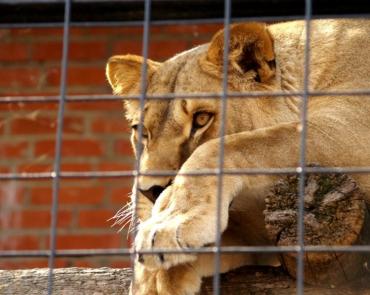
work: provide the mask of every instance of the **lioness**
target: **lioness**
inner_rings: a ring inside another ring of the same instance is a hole
[[[358,89],[370,89],[370,20],[316,20],[311,23],[309,89],[317,91],[341,91],[342,95],[332,96],[326,95],[309,97],[308,105],[306,162],[325,166],[370,166],[370,96],[343,95],[347,91]],[[217,175],[163,177],[143,175],[139,177],[137,184],[139,192],[137,207],[140,222],[134,246],[137,251],[159,248],[175,249],[194,248],[214,243],[216,238]],[[141,171],[175,170],[183,174],[200,170],[217,168],[219,164],[219,133],[221,113],[221,100],[217,98],[185,98],[165,100],[152,99],[145,102],[141,162]],[[234,96],[228,98],[224,142],[224,169],[242,168],[299,167],[300,136],[302,129],[300,123],[301,96],[243,98]],[[304,22],[296,21],[267,26],[261,22],[231,25],[228,62],[228,92],[283,91],[302,91],[304,86],[304,51],[306,35]],[[182,53],[162,63],[147,60],[147,95],[171,94],[222,93],[224,33],[220,31],[213,38],[211,42]],[[269,245],[264,226],[264,196],[278,176],[266,175],[228,175],[223,178],[221,213],[222,245]],[[160,254],[156,255],[143,254],[137,258],[135,280],[131,292],[135,294],[194,294],[199,290],[202,277],[212,275],[214,268],[213,255]],[[121,95],[137,95],[140,90],[140,77],[143,57],[131,55],[110,57],[105,73],[115,93]],[[256,254],[222,255],[221,268],[222,272],[247,264],[274,264],[278,262],[276,255]],[[140,119],[140,102],[133,100],[125,100],[126,117],[132,126],[132,144],[135,149],[138,138],[137,130]],[[364,192],[370,197],[370,180],[368,175],[357,173],[354,177]]]

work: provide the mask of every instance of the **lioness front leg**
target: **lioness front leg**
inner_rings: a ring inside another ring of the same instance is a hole
[[[135,279],[131,286],[130,295],[188,295],[196,294],[200,289],[202,277],[213,275],[214,271],[215,258],[213,254],[208,253],[206,254],[198,254],[193,262],[181,264],[167,269],[162,268],[160,269],[150,270],[141,263],[135,262]],[[243,265],[251,264],[253,260],[252,254],[247,253],[229,254],[221,254],[221,260],[220,271],[225,272]],[[222,236],[222,246],[241,245],[241,239],[237,237],[233,231],[226,230]]]
[[[219,139],[208,142],[199,147],[183,165],[178,176],[174,180],[173,185],[165,190],[154,205],[152,217],[140,225],[135,243],[136,251],[162,249],[169,249],[179,252],[174,254],[143,255],[140,260],[143,265],[149,269],[167,269],[173,266],[194,261],[197,256],[180,253],[185,248],[196,248],[214,242],[216,237],[217,175],[197,176],[181,175],[191,171],[198,171],[202,169],[217,168],[219,153]],[[267,128],[225,136],[225,169],[242,168],[264,168],[295,167],[299,164],[300,136],[299,122],[291,122]],[[228,208],[233,198],[239,194],[244,198],[245,202],[258,202],[263,207],[265,194],[276,180],[278,176],[268,175],[240,175],[224,174],[223,181],[220,221],[222,232],[226,228],[229,215]],[[331,147],[339,140],[332,134],[329,138],[323,129],[316,126],[328,126],[327,119],[323,118],[314,118],[314,123],[308,122],[307,144],[306,157],[307,163],[316,163],[323,166],[328,165],[348,166],[350,162],[341,160],[340,151]],[[254,211],[250,215],[257,215]],[[262,223],[259,228],[264,228]]]
[[[164,191],[156,203],[153,210],[155,211],[150,219],[140,224],[138,233],[135,242],[136,251],[161,249],[174,250],[179,253],[162,253],[155,255],[139,255],[138,260],[142,263],[149,269],[169,268],[176,265],[194,261],[196,258],[196,254],[185,254],[180,252],[184,249],[198,248],[208,244],[213,243],[216,239],[216,211],[217,201],[216,197],[217,191],[217,178],[213,176],[201,177],[204,183],[199,183],[200,179],[194,179],[191,181],[185,177],[182,179],[177,178],[173,185]],[[221,213],[221,230],[224,231],[226,227],[228,218],[228,200],[223,201]]]
[[[200,289],[201,277],[198,273],[196,268],[194,268],[192,264],[179,265],[169,269],[149,270],[140,263],[135,263],[135,279],[130,288],[130,295],[188,295],[195,294]]]
[[[155,255],[141,255],[139,261],[149,269],[169,268],[176,265],[195,261],[196,255],[182,254],[181,250],[188,248],[197,248],[215,242],[216,238],[217,202],[218,175],[185,175],[188,173],[201,170],[218,168],[219,146],[219,138],[208,142],[199,147],[183,165],[178,176],[174,179],[173,184],[162,193],[154,205],[152,217],[140,224],[138,233],[135,242],[136,251],[163,249],[174,250],[178,253],[162,253]],[[280,126],[252,132],[247,132],[231,135],[225,137],[225,168],[268,167],[274,167],[295,166],[298,161],[298,151],[299,139],[297,129],[297,123],[288,123]],[[229,212],[229,206],[234,197],[243,191],[243,193],[250,191],[256,194],[256,187],[260,189],[267,187],[272,184],[272,177],[265,177],[256,181],[254,177],[235,175],[224,175],[221,196],[220,226],[221,233],[225,230],[228,222]],[[265,153],[276,154],[275,163],[267,162]],[[285,150],[291,154],[278,153],[278,150]],[[250,202],[256,202],[255,198]],[[296,153],[296,158],[292,153]]]

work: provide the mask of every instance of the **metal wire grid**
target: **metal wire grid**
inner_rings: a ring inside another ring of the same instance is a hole
[[[143,21],[133,21],[125,20],[123,21],[70,21],[70,27],[86,27],[97,26],[101,27],[124,26],[138,26],[143,24]],[[200,24],[222,23],[225,18],[202,18],[200,19],[183,19],[175,20],[171,19],[165,20],[151,20],[151,25],[177,25]],[[296,15],[277,16],[235,17],[231,18],[233,22],[253,21],[265,21],[270,22],[284,21],[302,19],[301,13]],[[30,23],[0,23],[0,28],[44,28],[63,27],[65,22],[54,22],[38,23],[32,22]],[[341,18],[366,18],[370,15],[367,13],[358,13],[354,14],[347,14],[343,15],[337,14],[321,14],[318,16],[312,15],[310,19],[334,18],[332,17]]]
[[[132,221],[135,227],[137,223],[137,208],[139,188],[138,181],[140,174],[142,147],[143,131],[144,111],[146,95],[147,79],[146,81],[147,73],[148,45],[149,41],[150,27],[151,0],[145,1],[144,12],[143,35],[143,43],[142,50],[143,62],[141,70],[141,76],[140,103],[140,114],[138,130],[138,138],[136,148],[137,158],[135,167],[137,172],[134,182],[135,182],[135,188],[133,192],[134,206],[133,208],[134,212]],[[137,254],[134,248],[131,255],[132,264],[133,268],[132,277],[132,281],[135,282],[135,262]],[[131,233],[133,241],[135,238],[136,230]],[[133,290],[134,295],[136,290]]]
[[[338,97],[350,94],[355,95],[370,95],[370,89],[345,91],[308,91],[310,53],[309,49],[310,37],[310,23],[312,19],[312,0],[305,0],[305,10],[306,38],[304,57],[304,84],[303,91],[298,92],[250,93],[228,93],[227,86],[228,49],[229,31],[231,16],[231,0],[224,0],[224,64],[223,89],[222,93],[172,94],[157,96],[147,96],[145,92],[146,86],[146,61],[148,57],[149,29],[151,24],[150,16],[151,0],[145,0],[145,17],[142,23],[144,30],[142,54],[144,58],[141,76],[141,95],[126,97],[124,99],[139,99],[142,110],[146,99],[212,98],[221,100],[222,110],[220,132],[220,149],[218,169],[208,169],[181,174],[185,175],[198,176],[214,175],[218,177],[216,224],[217,235],[215,246],[196,249],[183,249],[179,250],[159,249],[152,251],[140,251],[144,254],[174,253],[215,253],[214,294],[220,295],[220,253],[274,253],[297,252],[297,294],[303,294],[304,273],[303,256],[306,251],[315,252],[370,252],[370,245],[342,246],[305,246],[303,217],[304,211],[303,201],[304,191],[304,180],[306,173],[370,173],[370,167],[306,167],[305,157],[306,145],[306,130],[307,104],[309,96],[334,95]],[[223,175],[260,175],[267,175],[276,174],[299,174],[298,246],[253,246],[221,247],[220,219]],[[226,111],[226,102],[228,98],[249,99],[257,98],[263,95],[272,98],[286,96],[298,96],[302,98],[301,109],[301,127],[300,156],[299,167],[289,168],[224,169],[224,140]],[[115,172],[61,172],[61,150],[64,114],[64,107],[66,102],[79,101],[115,100],[123,98],[109,95],[66,96],[67,80],[69,34],[71,11],[71,0],[65,0],[65,15],[63,27],[63,52],[61,67],[60,96],[38,96],[0,97],[0,103],[37,102],[52,102],[59,103],[56,137],[54,168],[52,172],[36,173],[0,173],[0,180],[52,179],[53,181],[50,235],[50,250],[28,251],[0,251],[0,257],[49,257],[48,295],[53,293],[53,279],[54,261],[56,257],[76,257],[130,255],[134,260],[136,253],[133,249],[56,250],[56,221],[58,209],[59,189],[60,180],[64,178],[92,178],[135,177],[136,182],[139,175],[162,176],[175,176],[180,174],[173,171],[160,171],[140,172],[140,160],[137,160],[135,170]],[[142,111],[138,129],[139,137],[137,149],[138,153],[138,159],[140,159],[143,118]],[[247,20],[270,20],[288,19],[284,17],[256,17]],[[196,23],[216,21],[195,20],[189,21]],[[41,26],[57,26],[60,24],[50,23]],[[368,15],[356,15],[355,17],[368,17]],[[85,25],[97,25],[97,23],[85,23]],[[133,198],[137,199],[137,188]],[[7,27],[20,27],[16,25],[13,26],[8,24]],[[166,23],[158,20],[156,24]],[[237,21],[246,19],[233,19]],[[290,17],[295,19],[300,17]],[[120,22],[115,25],[123,24]],[[181,23],[190,23],[185,21]]]

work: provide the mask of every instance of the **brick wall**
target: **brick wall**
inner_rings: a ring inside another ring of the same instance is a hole
[[[126,230],[117,235],[117,228],[111,228],[111,222],[107,221],[122,206],[127,202],[132,178],[116,179],[61,180],[61,185],[59,207],[57,249],[114,248],[129,247]],[[133,162],[127,126],[123,118],[121,102],[106,102],[66,103],[62,153],[62,171],[97,171],[130,170]],[[55,95],[59,93],[60,63],[62,47],[62,29],[18,29],[0,30],[0,96],[31,95]],[[56,125],[57,103],[20,103],[18,104],[0,104],[0,172],[51,172],[54,159],[54,145]],[[51,180],[28,181],[0,181],[0,250],[26,250],[49,249],[49,240],[51,189]],[[104,69],[107,58],[112,55],[128,53],[141,54],[142,29],[138,27],[100,28],[71,28],[70,56],[67,93],[72,94],[111,94],[104,76]],[[180,51],[208,41],[220,25],[152,26],[149,55],[153,60],[163,60]],[[107,258],[91,257],[82,259],[62,258],[56,261],[57,267],[74,266],[87,266],[92,267],[107,266],[120,267],[129,265],[129,258],[121,257]],[[47,259],[22,259],[0,259],[0,268],[26,268],[47,266]]]

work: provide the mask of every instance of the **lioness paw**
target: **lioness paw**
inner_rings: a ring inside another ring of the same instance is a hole
[[[150,219],[141,224],[135,242],[136,252],[145,251],[151,251],[164,250],[161,252],[154,254],[138,253],[138,261],[144,265],[149,269],[170,268],[171,266],[193,261],[196,257],[191,254],[176,253],[177,252],[182,252],[184,248],[188,248],[190,245],[183,241],[180,234],[181,228],[184,224],[180,221],[184,216],[178,216],[173,219],[175,220],[167,219],[160,221],[154,222]],[[166,251],[170,252],[173,251],[174,253],[165,253]]]
[[[198,293],[201,285],[201,278],[194,266],[190,264],[182,265],[165,270],[164,269],[152,271],[149,270],[141,264],[135,263],[135,280],[131,283],[129,295],[193,295]]]
[[[212,204],[204,202],[199,202],[199,198],[183,188],[178,186],[174,186],[170,189],[164,191],[156,203],[154,209],[158,211],[149,219],[141,223],[135,241],[135,248],[138,253],[138,261],[149,269],[167,269],[173,266],[194,261],[196,258],[196,254],[184,253],[184,249],[191,249],[198,248],[215,241],[216,217],[215,208]],[[149,251],[162,251],[155,254],[146,253]],[[166,201],[171,200],[171,202]]]

